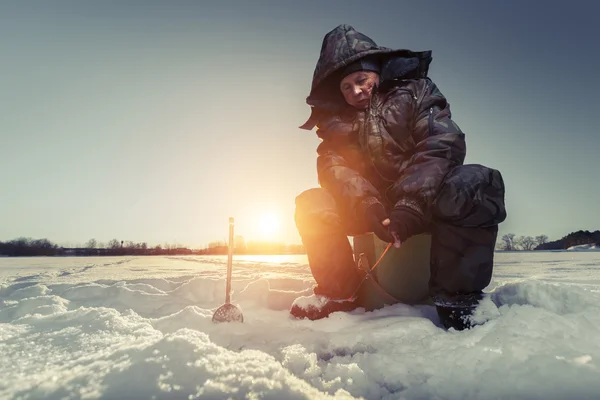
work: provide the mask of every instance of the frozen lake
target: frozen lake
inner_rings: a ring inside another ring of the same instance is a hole
[[[326,319],[314,322],[289,319],[287,310],[295,297],[309,293],[313,283],[305,256],[241,256],[234,259],[233,301],[241,305],[246,323],[214,325],[211,321],[213,310],[224,302],[226,256],[187,257],[0,258],[0,398],[31,399],[97,398],[112,399],[265,398],[276,399],[355,398],[378,399],[600,399],[600,252],[497,252],[494,279],[486,291],[492,294],[479,311],[479,317],[490,321],[466,332],[441,330],[433,307],[395,305],[373,312],[335,313]]]

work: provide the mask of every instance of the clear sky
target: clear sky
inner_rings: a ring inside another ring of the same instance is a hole
[[[482,163],[502,171],[507,187],[508,220],[501,225],[501,233],[513,232],[519,235],[547,234],[552,240],[578,229],[600,230],[598,171],[600,140],[597,105],[600,88],[600,48],[597,31],[599,1],[338,1],[140,1],[17,1],[0,3],[0,241],[23,236],[48,239],[61,244],[82,244],[91,238],[106,242],[113,238],[153,244],[176,243],[196,247],[227,236],[227,217],[236,217],[236,232],[249,238],[275,238],[291,243],[300,243],[293,222],[294,199],[302,190],[317,186],[315,165],[316,133],[298,129],[310,112],[305,102],[324,33],[346,22],[384,46],[434,51],[430,75],[450,102],[454,119],[467,135],[467,163]],[[280,221],[276,237],[260,232],[265,215],[271,213]]]

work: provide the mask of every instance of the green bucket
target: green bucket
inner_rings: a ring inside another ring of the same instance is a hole
[[[368,265],[363,267],[372,268],[380,260],[376,267],[366,277],[359,289],[357,295],[359,303],[368,310],[380,309],[387,304],[403,303],[408,304],[432,304],[429,292],[431,234],[416,235],[403,242],[400,248],[391,247],[385,253],[388,243],[381,241],[373,233],[363,235],[353,237],[354,257],[358,267],[361,254]]]

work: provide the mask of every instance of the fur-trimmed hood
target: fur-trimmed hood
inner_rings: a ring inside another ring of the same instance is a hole
[[[342,68],[366,56],[379,56],[382,65],[381,82],[401,77],[410,78],[426,77],[431,59],[431,51],[415,52],[404,49],[392,49],[379,46],[369,37],[355,30],[352,26],[343,24],[326,34],[323,40],[319,58],[314,71],[310,94],[305,101],[312,109],[311,117],[301,128],[310,130],[315,126],[318,119],[317,115],[319,111],[335,111],[341,107],[345,106],[335,78]]]

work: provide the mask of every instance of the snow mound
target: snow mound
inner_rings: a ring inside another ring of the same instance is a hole
[[[595,244],[586,244],[582,245],[572,246],[567,249],[569,251],[600,251],[600,246],[599,246]]]

